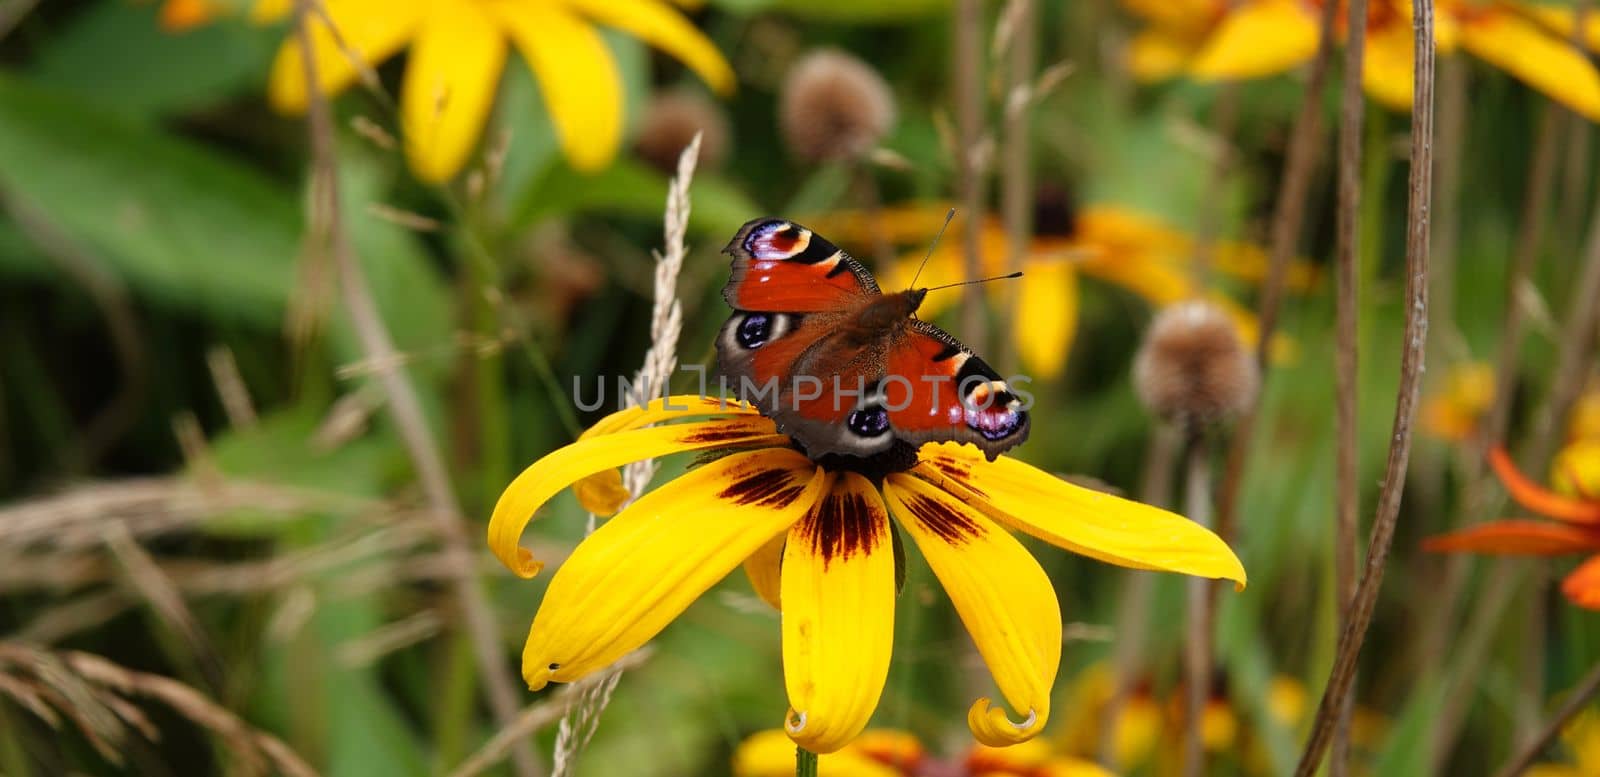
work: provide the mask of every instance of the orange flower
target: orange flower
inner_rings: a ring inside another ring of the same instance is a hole
[[[1600,442],[1590,440],[1572,443],[1557,456],[1551,475],[1557,490],[1547,490],[1518,471],[1503,448],[1496,448],[1490,452],[1490,463],[1516,502],[1559,523],[1504,519],[1430,538],[1423,543],[1426,550],[1441,552],[1473,552],[1486,554],[1548,556],[1582,553],[1593,554],[1564,579],[1562,590],[1573,603],[1588,609],[1600,610]]]

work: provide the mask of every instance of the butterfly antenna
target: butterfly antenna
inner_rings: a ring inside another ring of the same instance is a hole
[[[923,291],[930,291],[949,288],[1000,280],[1019,278],[1023,276],[1023,271],[1019,271],[1008,274],[973,280],[962,281],[928,288]]]
[[[957,210],[953,207],[949,209],[942,225],[932,242],[924,258],[908,287],[909,288],[915,288],[916,281],[927,264],[938,244],[941,238]]]

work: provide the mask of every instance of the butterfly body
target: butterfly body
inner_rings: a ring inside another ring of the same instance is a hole
[[[725,251],[733,256],[733,273],[723,295],[734,311],[717,338],[719,368],[740,397],[752,402],[814,459],[867,469],[909,466],[922,443],[951,440],[976,444],[991,458],[1026,439],[1029,420],[1016,393],[984,362],[949,334],[915,316],[928,290],[918,288],[884,294],[867,268],[826,240],[793,222],[769,218],[752,220],[739,230]]]

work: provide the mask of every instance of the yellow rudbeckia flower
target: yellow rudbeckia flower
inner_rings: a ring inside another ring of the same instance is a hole
[[[312,43],[320,88],[332,95],[355,83],[364,68],[372,67],[406,48],[409,54],[398,107],[406,155],[413,172],[422,180],[441,183],[457,174],[478,142],[496,95],[509,46],[515,45],[536,77],[563,153],[577,170],[596,170],[610,163],[620,147],[623,127],[623,85],[614,57],[600,35],[599,25],[624,31],[678,58],[720,94],[733,91],[735,74],[713,44],[664,0],[322,0],[327,20],[319,14],[312,22]],[[281,47],[270,72],[269,97],[274,107],[293,114],[305,110],[308,98],[299,42],[291,37]],[[180,28],[205,21],[217,12],[214,0],[169,0],[162,13],[167,25]],[[292,10],[292,0],[257,0],[251,16],[258,21],[280,20]]]
[[[489,546],[500,560],[522,577],[534,576],[542,566],[517,541],[536,511],[562,488],[633,462],[691,450],[721,455],[635,500],[582,542],[555,574],[533,621],[523,655],[523,674],[532,689],[585,677],[644,644],[733,569],[745,563],[758,592],[781,609],[783,663],[790,708],[784,726],[791,740],[814,753],[838,752],[861,732],[875,710],[887,675],[894,629],[896,533],[890,515],[920,549],[965,624],[1013,715],[984,697],[971,706],[967,722],[979,742],[1011,745],[1037,736],[1049,717],[1051,691],[1062,649],[1062,621],[1054,589],[1042,569],[1010,529],[1112,564],[1245,582],[1244,567],[1218,536],[1179,515],[1077,486],[1007,456],[988,461],[975,447],[953,444],[926,444],[909,470],[871,473],[826,469],[802,454],[752,407],[702,397],[678,395],[610,415],[575,442],[540,459],[512,481],[495,507],[488,530]]]
[[[1011,335],[1023,367],[1036,377],[1054,377],[1062,372],[1077,329],[1080,274],[1124,288],[1159,308],[1192,298],[1190,264],[1198,253],[1195,239],[1149,215],[1116,205],[1096,204],[1060,216],[1061,224],[1038,224],[1023,261],[1024,280],[1017,290]],[[914,245],[939,232],[949,205],[933,203],[888,208],[875,214],[858,211],[836,212],[807,220],[841,241],[869,242],[875,237],[896,245]],[[924,251],[911,251],[883,271],[879,279],[886,288],[908,287],[914,275],[923,286],[937,286],[967,279],[959,233],[968,226],[959,219],[950,224],[951,235],[940,241],[924,266]],[[1266,277],[1268,258],[1261,248],[1244,242],[1218,241],[1210,257],[1216,271],[1255,283]],[[986,215],[978,219],[981,273],[992,276],[1007,272],[1008,240],[1002,221]],[[1207,296],[1231,317],[1245,343],[1256,343],[1259,326],[1254,315],[1218,291]],[[918,313],[929,320],[960,300],[959,295],[929,295]],[[1290,267],[1289,288],[1303,291],[1315,282],[1315,270],[1301,261]],[[1279,335],[1274,341],[1273,356],[1285,359],[1293,354],[1293,342]],[[992,302],[999,307],[1011,289],[997,283],[987,285]],[[1053,206],[1041,199],[1042,211]]]
[[[1242,0],[1231,4],[1226,0],[1123,0],[1123,5],[1147,23],[1129,43],[1128,66],[1136,78],[1151,82],[1186,74],[1201,81],[1245,80],[1278,75],[1311,60],[1317,48],[1322,0]],[[1435,37],[1441,54],[1461,49],[1520,80],[1589,119],[1600,121],[1600,72],[1567,39],[1573,23],[1570,10],[1504,0],[1439,0],[1435,6]],[[1362,81],[1369,96],[1396,111],[1411,110],[1413,36],[1409,3],[1402,0],[1371,0],[1368,5]],[[1347,33],[1341,10],[1336,35],[1342,40]]]

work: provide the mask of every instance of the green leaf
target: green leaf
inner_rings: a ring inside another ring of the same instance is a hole
[[[227,157],[144,124],[91,107],[80,99],[0,76],[0,187],[20,204],[40,214],[101,261],[140,296],[170,308],[198,313],[213,322],[269,330],[281,328],[290,295],[296,292],[296,267],[302,244],[301,196],[297,188],[283,185]],[[402,350],[437,350],[452,343],[448,296],[413,235],[366,212],[383,195],[382,171],[358,154],[345,153],[341,178],[346,225],[367,273],[378,305]],[[360,356],[352,338],[335,325],[336,358],[347,362]],[[14,263],[0,261],[0,272]]]
[[[138,117],[205,107],[233,94],[257,87],[264,80],[280,31],[249,26],[235,19],[180,32],[165,32],[158,25],[158,3],[135,4],[121,0],[105,0],[76,15],[41,48],[28,73],[35,82],[75,94],[105,110]]]

